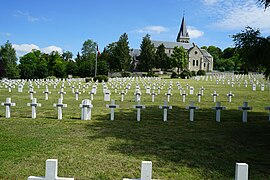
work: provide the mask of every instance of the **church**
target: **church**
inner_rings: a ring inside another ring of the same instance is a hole
[[[211,54],[210,54],[204,49],[199,48],[195,43],[191,43],[190,40],[186,25],[185,18],[183,17],[178,35],[176,39],[176,42],[172,42],[162,41],[151,40],[154,45],[155,49],[157,49],[162,43],[165,47],[165,52],[169,57],[173,54],[173,50],[175,46],[181,46],[186,50],[188,57],[188,62],[187,69],[191,71],[196,71],[203,70],[207,72],[209,72],[213,71],[213,58]],[[139,56],[140,52],[140,50],[134,49],[133,52],[133,57],[135,57]]]

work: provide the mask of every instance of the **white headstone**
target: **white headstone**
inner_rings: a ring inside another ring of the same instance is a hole
[[[110,94],[111,96],[110,90],[106,90],[104,93],[104,101],[110,101]]]
[[[214,110],[216,110],[216,122],[220,122],[220,116],[221,110],[225,110],[226,108],[221,106],[221,104],[222,103],[218,102],[216,103],[216,107],[211,108]]]
[[[248,180],[248,164],[244,163],[236,163],[235,172],[235,180]]]
[[[152,162],[150,161],[142,161],[141,166],[141,177],[138,179],[131,179],[125,178],[122,180],[152,180]]]
[[[91,110],[93,107],[92,103],[91,105],[91,100],[86,99],[82,101],[82,104],[80,104],[81,109],[82,107],[81,115],[81,119],[84,120],[91,120]]]
[[[138,104],[133,106],[133,108],[136,108],[137,110],[137,121],[141,121],[140,120],[141,109],[145,109],[145,106],[144,105],[140,105],[140,102],[138,102]]]
[[[194,102],[190,102],[190,106],[188,106],[185,108],[190,110],[190,121],[194,121],[194,110],[199,108],[195,106],[194,107]]]

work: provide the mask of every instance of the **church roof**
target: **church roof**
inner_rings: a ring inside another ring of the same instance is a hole
[[[155,49],[156,48],[162,44],[168,49],[172,49],[176,46],[181,46],[185,49],[187,50],[191,48],[192,47],[193,47],[192,43],[189,43],[175,42],[159,41],[151,40],[151,41],[154,45]]]
[[[204,49],[200,49],[203,55],[203,56],[208,57],[212,57],[212,55],[211,54],[207,52],[208,51]]]

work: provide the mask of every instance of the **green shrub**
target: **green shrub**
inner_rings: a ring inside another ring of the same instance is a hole
[[[171,77],[172,78],[178,78],[179,77],[177,73],[176,72],[172,72]]]
[[[56,77],[54,76],[48,76],[47,79],[56,79]]]
[[[205,76],[206,74],[207,73],[203,70],[199,70],[197,73],[198,76]]]
[[[96,82],[98,79],[98,82],[103,82],[101,81],[107,82],[108,81],[108,77],[104,75],[98,75],[92,79]]]
[[[127,71],[123,71],[122,73],[121,71],[121,76],[124,77],[131,77],[131,73]]]
[[[191,71],[191,76],[196,76],[196,72],[195,71]]]
[[[180,74],[180,78],[183,79],[185,79],[187,77],[188,80],[191,76],[191,72],[188,70],[183,70]]]
[[[90,82],[92,81],[92,77],[86,77],[85,80],[86,84],[88,82]]]
[[[237,75],[241,72],[236,71],[234,71],[234,75]]]
[[[149,77],[158,77],[158,75],[155,75],[154,72],[150,71],[151,72],[148,72],[146,76]]]

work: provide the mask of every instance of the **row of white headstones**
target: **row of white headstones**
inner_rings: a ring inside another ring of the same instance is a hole
[[[46,162],[46,166],[45,175],[44,177],[34,176],[30,176],[29,175],[28,180],[74,180],[74,178],[72,178],[58,177],[58,160],[56,159],[47,159]],[[141,166],[141,175],[139,179],[135,179],[123,178],[123,180],[153,180],[152,177],[152,162],[150,161],[142,161]],[[244,163],[236,163],[235,168],[235,180],[248,180],[248,164]]]
[[[84,99],[80,105],[82,109],[81,114],[81,119],[84,120],[91,120],[91,111],[93,107],[91,100],[87,99]],[[11,117],[10,113],[11,109],[11,106],[15,106],[16,104],[11,102],[11,98],[6,98],[6,102],[2,103],[1,104],[1,105],[6,107],[6,118],[10,118]],[[253,108],[248,106],[248,102],[244,102],[242,106],[238,108],[238,109],[243,111],[242,120],[245,124],[247,121],[247,111],[252,109]],[[58,99],[58,103],[53,105],[53,106],[58,108],[58,119],[61,120],[62,118],[62,108],[68,107],[67,106],[67,104],[63,104],[63,99],[59,98],[61,99]],[[222,106],[220,102],[217,102],[215,107],[211,108],[215,110],[216,110],[216,122],[220,122],[221,110],[225,110],[227,108]],[[160,109],[163,109],[163,121],[165,122],[167,121],[168,111],[170,109],[172,109],[172,106],[169,106],[167,100],[166,102],[165,100],[164,105],[159,106]],[[36,118],[36,108],[41,106],[41,104],[37,103],[37,99],[33,98],[31,103],[27,103],[27,106],[31,106],[32,108],[32,118]],[[110,120],[114,120],[115,111],[114,110],[115,108],[119,108],[119,105],[116,105],[114,100],[111,100],[111,104],[107,104],[106,107],[110,109],[111,109],[110,118]],[[190,105],[185,108],[190,110],[190,121],[194,121],[194,111],[199,108],[193,104],[195,103],[190,101]],[[137,105],[132,106],[137,109],[137,121],[140,121],[141,117],[141,109],[146,109],[145,105],[141,105],[139,100]],[[270,111],[270,105],[269,107],[265,107],[265,110],[269,110]],[[270,120],[270,113],[269,114],[269,122]]]

